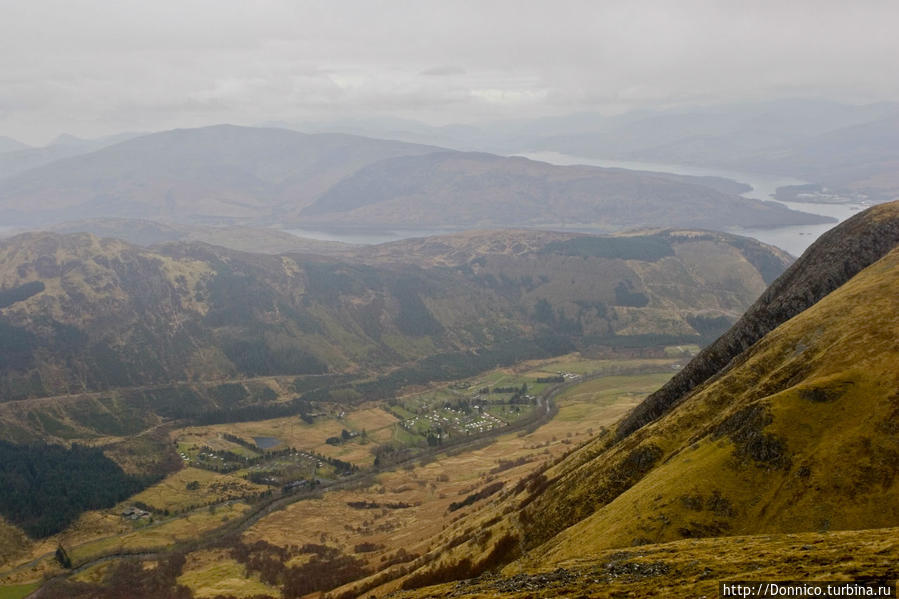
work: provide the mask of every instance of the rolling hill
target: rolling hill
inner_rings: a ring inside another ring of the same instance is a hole
[[[0,186],[0,204],[11,222],[44,223],[93,217],[148,217],[197,222],[225,222],[276,217],[278,206],[286,202],[300,205],[307,203],[342,178],[364,165],[392,156],[433,151],[431,147],[340,135],[308,135],[276,129],[257,129],[222,125],[197,129],[183,129],[138,137],[89,153],[57,161],[6,179]]]
[[[400,242],[335,258],[306,254],[265,255],[244,253],[198,243],[171,243],[148,249],[85,234],[25,234],[0,242],[0,324],[4,354],[0,382],[4,401],[85,392],[258,377],[345,373],[356,377],[387,376],[394,384],[466,376],[468,370],[585,347],[642,351],[672,343],[701,343],[725,329],[789,263],[789,256],[749,239],[716,233],[677,230],[618,237],[503,230]],[[21,413],[7,438],[60,438],[52,425],[38,426]],[[199,393],[179,404],[181,411],[219,409]],[[400,257],[413,246],[432,246],[429,259],[412,260]],[[169,400],[156,399],[164,412]]]
[[[893,115],[873,121],[854,125],[827,132],[785,147],[776,148],[752,158],[753,167],[772,172],[784,172],[784,166],[789,165],[806,179],[828,186],[844,193],[863,195],[875,201],[887,201],[899,198],[899,177],[896,173],[899,166],[899,116]]]
[[[299,211],[297,218],[309,223],[411,227],[452,225],[465,228],[495,226],[587,227],[606,231],[663,226],[721,229],[740,224],[744,226],[771,227],[812,222],[809,216],[786,212],[776,204],[753,201],[717,191],[700,183],[658,174],[579,166],[556,166],[521,158],[506,158],[488,154],[445,152],[389,159],[366,167],[332,187],[314,202]]]
[[[720,182],[589,167],[559,167],[523,159],[448,151],[435,147],[336,134],[309,135],[286,130],[223,126],[177,130],[137,137],[92,152],[55,161],[0,180],[0,215],[8,225],[36,226],[99,217],[154,219],[180,224],[335,225],[358,227],[430,226],[451,228],[575,224],[609,230],[662,226],[714,228],[754,225],[763,227],[830,222],[828,218],[791,211],[779,205],[747,199],[721,191]]]
[[[113,135],[90,139],[85,139],[64,134],[59,136],[51,143],[42,147],[31,147],[24,144],[13,146],[7,151],[0,152],[0,179],[10,177],[31,169],[39,167],[62,159],[89,153],[140,135],[140,133],[121,133]]]

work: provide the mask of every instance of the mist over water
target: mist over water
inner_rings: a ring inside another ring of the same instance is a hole
[[[425,237],[450,233],[453,230],[441,229],[401,229],[397,228],[385,229],[362,229],[358,228],[348,229],[319,229],[291,228],[284,231],[299,237],[323,241],[337,242],[360,245],[373,245],[411,238]]]

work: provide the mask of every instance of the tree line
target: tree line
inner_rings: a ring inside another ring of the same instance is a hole
[[[139,477],[128,475],[99,449],[73,444],[71,448],[48,444],[18,445],[0,440],[0,513],[9,521],[22,527],[31,538],[42,538],[60,532],[87,510],[109,508],[158,480],[158,476]]]

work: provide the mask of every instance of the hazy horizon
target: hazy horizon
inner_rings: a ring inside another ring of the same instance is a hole
[[[44,145],[62,133],[91,138],[127,131],[152,131],[226,123],[249,125],[277,122],[293,124],[376,118],[410,119],[435,126],[598,112],[607,115],[637,110],[796,98],[863,104],[899,101],[899,81],[883,75],[892,71],[899,46],[894,30],[899,20],[899,5],[888,2],[856,2],[850,11],[840,2],[745,3],[679,2],[595,3],[440,2],[340,3],[270,1],[252,4],[199,0],[177,3],[102,2],[94,0],[76,4],[57,1],[30,3],[2,2],[5,18],[0,26],[0,134],[33,145]]]

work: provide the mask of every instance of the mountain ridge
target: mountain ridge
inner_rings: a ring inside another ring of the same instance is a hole
[[[21,150],[26,150],[30,148],[28,145],[15,139],[5,136],[0,135],[0,153],[11,152]]]
[[[67,158],[15,175],[0,182],[0,204],[5,204],[9,218],[28,221],[38,217],[57,221],[94,215],[144,218],[151,217],[187,218],[198,222],[240,219],[251,220],[266,208],[270,212],[285,194],[300,204],[359,166],[398,153],[431,152],[431,147],[334,134],[307,135],[279,129],[257,129],[227,125],[217,125],[195,129],[180,129],[139,136],[90,153]],[[45,215],[31,216],[21,208],[23,196],[39,202]]]
[[[486,153],[453,151],[388,159],[361,169],[329,190],[317,200],[300,211],[298,216],[311,222],[346,223],[364,222],[386,226],[437,226],[446,222],[443,213],[452,209],[455,226],[482,228],[500,223],[548,228],[576,224],[606,231],[664,226],[718,229],[736,225],[766,227],[813,222],[808,217],[784,212],[775,204],[753,201],[679,178],[662,174],[585,166],[558,166],[518,157],[505,158]]]
[[[184,224],[298,225],[317,224],[387,227],[398,226],[483,227],[588,223],[602,231],[653,226],[687,226],[718,229],[753,224],[764,227],[831,222],[830,218],[793,211],[775,203],[761,202],[720,191],[720,181],[706,187],[704,180],[590,167],[561,167],[533,161],[339,134],[302,134],[294,131],[221,125],[196,129],[181,129],[140,136],[89,153],[62,159],[0,180],[0,214],[9,224],[34,226],[95,217],[158,219]]]
[[[240,376],[379,371],[430,356],[517,341],[525,349],[527,338],[559,336],[594,344],[636,343],[638,347],[667,339],[696,340],[734,319],[765,286],[765,274],[747,256],[764,255],[775,268],[784,269],[790,260],[783,252],[743,238],[711,233],[658,233],[618,238],[532,232],[500,233],[500,247],[489,250],[490,233],[472,242],[462,235],[460,260],[362,260],[349,253],[331,256],[308,254],[263,255],[235,251],[196,242],[168,243],[148,249],[85,234],[30,233],[0,241],[0,292],[9,300],[0,310],[8,359],[1,374],[6,398],[52,395],[117,387]],[[458,251],[442,248],[447,257]],[[351,250],[365,256],[371,250]]]
[[[895,217],[898,203],[879,205],[854,216],[824,234],[769,287],[733,328],[707,348],[661,389],[649,397],[620,424],[618,431],[619,439],[624,437],[670,410],[682,396],[723,370],[737,356],[777,326],[808,308],[852,278],[856,274],[883,256],[899,242],[899,221]],[[849,247],[840,240],[848,237],[857,240],[856,244]],[[863,229],[866,233],[863,239],[858,235]],[[816,265],[810,269],[809,263]]]

